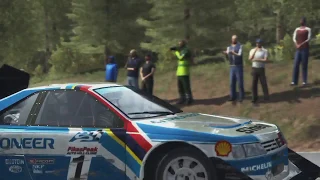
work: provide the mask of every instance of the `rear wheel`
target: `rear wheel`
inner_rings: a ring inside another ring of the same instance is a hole
[[[216,180],[215,175],[215,170],[212,164],[209,159],[193,148],[178,148],[170,152],[165,156],[161,160],[156,171],[156,180]]]

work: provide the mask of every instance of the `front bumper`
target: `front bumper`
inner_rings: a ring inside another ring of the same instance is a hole
[[[238,160],[226,160],[227,164],[222,161],[218,161],[214,158],[211,159],[213,160],[218,173],[219,179],[244,179],[243,174],[247,175],[251,178],[255,180],[281,180],[285,178],[289,175],[289,170],[288,166],[289,164],[288,155],[288,151],[287,147],[282,147],[278,151],[262,156],[255,157]],[[239,172],[243,172],[242,176]]]

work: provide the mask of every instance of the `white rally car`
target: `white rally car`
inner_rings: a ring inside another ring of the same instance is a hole
[[[241,172],[256,180],[273,179],[283,179],[288,176],[288,150],[286,142],[277,125],[252,120],[211,115],[198,113],[185,113],[155,96],[149,96],[133,88],[114,84],[64,84],[24,89],[0,100],[0,164],[1,180],[10,179],[19,179],[30,180],[37,179],[54,180],[58,179],[119,180],[202,180],[241,179]]]

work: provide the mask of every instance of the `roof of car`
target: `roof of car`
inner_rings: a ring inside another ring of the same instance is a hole
[[[107,87],[112,87],[123,86],[118,84],[105,82],[106,83],[75,83],[57,84],[53,84],[45,86],[34,87],[25,89],[6,97],[2,99],[0,99],[0,111],[9,106],[19,101],[24,98],[29,96],[34,93],[39,91],[48,90],[68,89],[79,89],[81,90],[82,88],[87,89],[95,89]]]
[[[85,87],[90,87],[91,89],[95,89],[104,87],[108,87],[121,86],[121,85],[114,83],[102,82],[98,82],[96,83],[73,83],[55,84],[51,84],[46,86],[42,86],[30,88],[29,89],[41,90],[52,89],[75,89],[77,86],[78,88]]]

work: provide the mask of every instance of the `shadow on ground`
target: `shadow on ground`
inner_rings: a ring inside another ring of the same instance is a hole
[[[193,101],[192,105],[219,105],[217,106],[221,105],[225,103],[229,100],[230,96],[229,95],[225,95],[225,96],[213,98],[205,99],[194,99],[194,103]],[[171,99],[173,100],[169,100],[166,102],[173,103],[174,103],[178,101],[178,99]],[[249,92],[245,92],[245,96],[247,97],[250,93]]]
[[[192,105],[221,105],[228,101],[229,97],[229,95],[225,95],[227,96],[217,97],[219,98],[203,99],[194,99],[194,103],[193,101]],[[167,100],[167,102],[171,103],[175,103],[179,100],[177,99],[170,99],[172,100]]]
[[[301,99],[306,99],[316,97],[320,97],[320,88],[314,86],[319,86],[320,84],[320,80],[319,80],[308,86],[304,87],[296,87],[290,90],[285,91],[281,92],[275,93],[270,94],[270,100],[268,101],[259,101],[257,102],[263,104],[270,103],[286,102],[291,103],[301,103]],[[221,105],[227,102],[229,98],[229,94],[224,96],[215,98],[203,99],[195,99],[193,105]],[[250,101],[252,97],[249,92],[246,92],[246,97],[245,99]],[[174,103],[178,101],[178,99],[171,99],[173,100],[169,100],[166,102],[173,103]],[[263,99],[262,98],[260,93],[259,99]]]
[[[314,97],[320,97],[320,88],[316,87],[314,87],[308,86],[310,87],[302,88],[296,88],[292,90],[285,91],[277,93],[274,93],[270,95],[270,100],[262,103],[275,103],[280,102],[297,103],[301,103],[301,100],[299,99],[306,99]]]

